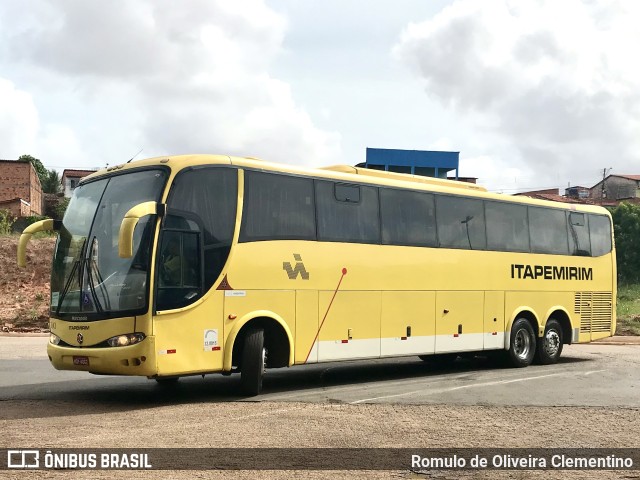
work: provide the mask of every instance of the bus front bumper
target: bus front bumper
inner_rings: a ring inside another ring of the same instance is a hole
[[[80,348],[56,345],[49,343],[47,347],[47,351],[50,361],[56,370],[66,370],[87,371],[91,373],[114,375],[130,375],[151,376],[157,374],[157,368],[155,354],[155,339],[152,335],[138,344],[124,347]]]

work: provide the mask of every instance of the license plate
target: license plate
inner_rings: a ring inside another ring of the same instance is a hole
[[[73,356],[73,365],[89,366],[89,358],[85,356]]]

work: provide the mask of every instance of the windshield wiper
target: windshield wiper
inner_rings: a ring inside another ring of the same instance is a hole
[[[78,259],[74,262],[72,269],[67,280],[58,300],[58,303],[56,311],[56,315],[59,315],[63,302],[69,290],[76,271],[81,263],[83,263],[84,252],[86,244],[86,237],[80,249],[80,255]],[[81,285],[82,281],[81,272],[79,272],[78,282],[80,291],[81,291]]]
[[[92,257],[96,241],[96,237],[94,235],[88,254],[84,260],[86,269],[87,275],[88,284],[93,301],[97,312],[102,313],[104,310],[97,296],[92,272],[92,262],[91,257]],[[99,271],[97,272],[99,279],[100,277]],[[106,294],[104,298],[109,298]],[[82,292],[82,284],[80,289]],[[97,264],[96,266],[96,272],[97,270]]]

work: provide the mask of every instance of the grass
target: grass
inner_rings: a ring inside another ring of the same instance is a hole
[[[640,284],[634,284],[622,285],[618,285],[617,312],[617,325],[616,334],[621,335],[640,335]]]

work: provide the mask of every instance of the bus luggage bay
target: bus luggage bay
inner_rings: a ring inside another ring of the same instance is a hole
[[[42,229],[59,231],[52,267],[49,358],[56,369],[83,370],[100,374],[140,375],[168,382],[185,375],[239,372],[244,393],[259,394],[265,369],[329,361],[417,355],[426,360],[440,354],[454,356],[462,352],[501,351],[514,366],[557,362],[564,344],[589,341],[613,335],[615,328],[616,267],[611,218],[605,208],[564,204],[489,193],[478,185],[344,166],[310,169],[267,163],[254,159],[207,155],[189,155],[151,159],[112,167],[85,178],[75,190],[63,221],[44,220],[26,228],[19,243],[18,262],[24,267],[29,236]]]

